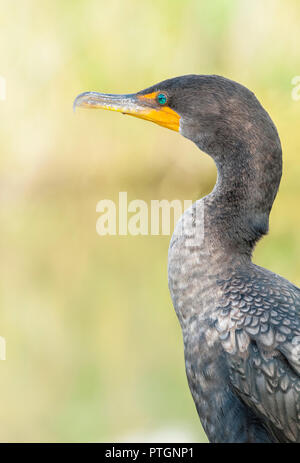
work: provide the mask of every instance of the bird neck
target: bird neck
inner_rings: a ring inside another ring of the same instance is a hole
[[[212,235],[211,239],[216,245],[232,255],[246,256],[251,257],[252,251],[257,241],[268,232],[269,222],[269,216],[280,182],[282,170],[282,160],[280,143],[278,138],[275,143],[269,143],[269,145],[250,147],[242,143],[234,154],[232,152],[221,156],[213,156],[218,170],[218,178],[214,189],[210,195],[205,198],[206,222]]]

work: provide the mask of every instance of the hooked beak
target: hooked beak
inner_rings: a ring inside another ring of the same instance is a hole
[[[103,109],[119,112],[143,119],[148,120],[175,131],[179,131],[179,126],[180,116],[173,110],[167,106],[160,106],[156,100],[156,92],[147,95],[139,94],[126,94],[122,95],[110,94],[106,94],[95,92],[86,92],[77,96],[74,102],[73,107],[75,112],[76,107]]]

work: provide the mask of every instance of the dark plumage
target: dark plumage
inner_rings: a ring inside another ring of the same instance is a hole
[[[212,193],[195,203],[180,219],[170,244],[169,255],[169,286],[173,302],[183,333],[187,379],[203,426],[211,442],[300,442],[300,290],[287,280],[253,264],[250,260],[255,243],[268,231],[269,214],[280,183],[282,168],[280,141],[274,124],[253,93],[243,86],[222,77],[190,75],[167,80],[136,94],[123,96],[119,111],[145,118],[177,130],[214,159],[218,170],[218,181]],[[97,106],[112,109],[102,94],[86,93],[77,98],[76,105]],[[156,94],[162,94],[166,97],[170,120],[166,116],[166,109],[160,109]],[[179,115],[178,130],[175,116]]]

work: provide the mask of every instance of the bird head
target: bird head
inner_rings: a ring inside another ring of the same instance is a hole
[[[251,131],[257,137],[259,131],[265,137],[266,129],[262,131],[258,124],[265,122],[274,137],[274,127],[271,120],[251,91],[239,84],[223,77],[212,75],[187,75],[166,80],[134,94],[107,94],[95,92],[86,92],[78,95],[74,102],[74,107],[97,108],[116,111],[150,121],[172,130],[180,132],[183,136],[195,142],[200,149],[217,158],[225,153],[239,151],[244,140],[251,138]]]

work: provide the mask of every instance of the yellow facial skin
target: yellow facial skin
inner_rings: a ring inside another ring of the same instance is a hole
[[[154,92],[149,94],[143,95],[134,94],[130,95],[117,95],[105,94],[94,92],[88,92],[78,95],[74,102],[74,109],[77,107],[105,109],[119,112],[143,119],[148,120],[157,124],[175,131],[179,131],[180,116],[166,104],[161,106],[158,104],[156,99],[159,92]]]
[[[179,131],[180,115],[166,105],[156,108],[148,112],[143,118],[150,121],[154,122],[162,126],[170,129],[175,131]],[[142,101],[151,101],[156,102],[156,99],[159,92],[154,92],[154,93],[143,95],[137,96]]]

